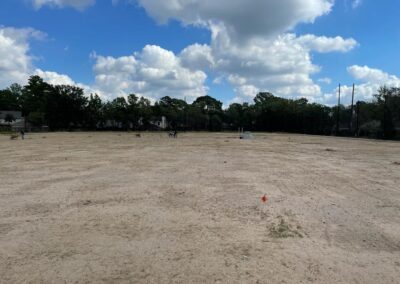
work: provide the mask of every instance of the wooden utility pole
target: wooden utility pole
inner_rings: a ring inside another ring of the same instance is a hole
[[[341,91],[341,84],[339,84],[338,99],[337,116],[336,133],[336,135],[339,135],[340,127],[340,107]]]
[[[353,133],[353,121],[354,105],[354,101],[355,89],[355,85],[353,82],[352,98],[351,107],[350,124],[350,133]]]

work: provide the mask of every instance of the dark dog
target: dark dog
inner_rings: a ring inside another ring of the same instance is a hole
[[[172,138],[177,138],[177,131],[172,131],[174,132],[169,132],[169,137]]]

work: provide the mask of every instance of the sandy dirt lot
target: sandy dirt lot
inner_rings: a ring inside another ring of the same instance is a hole
[[[400,143],[311,136],[276,134],[256,134],[254,140],[238,140],[235,134],[182,134],[176,139],[169,139],[166,134],[144,133],[140,139],[133,133],[49,133],[28,135],[26,140],[11,141],[8,136],[0,135],[0,283],[313,283],[400,283]],[[269,199],[264,205],[260,198],[265,194]]]

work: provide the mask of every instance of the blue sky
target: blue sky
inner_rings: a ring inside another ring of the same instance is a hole
[[[283,97],[305,97],[312,101],[329,104],[335,103],[338,83],[343,84],[344,102],[348,101],[352,83],[356,83],[358,99],[369,100],[380,85],[400,86],[400,19],[398,15],[400,2],[396,0],[375,1],[371,0],[283,0],[278,3],[273,0],[223,0],[219,1],[155,0],[102,0],[2,0],[0,6],[0,88],[4,88],[13,82],[24,84],[29,75],[37,74],[54,84],[79,84],[87,93],[95,92],[107,99],[131,93],[142,95],[155,100],[165,95],[192,100],[198,96],[208,94],[221,100],[226,105],[232,102],[251,101],[258,91],[269,91]]]

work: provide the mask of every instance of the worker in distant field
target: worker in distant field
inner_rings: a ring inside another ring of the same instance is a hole
[[[24,130],[21,129],[20,131],[21,139],[24,140],[24,136],[25,134]]]

